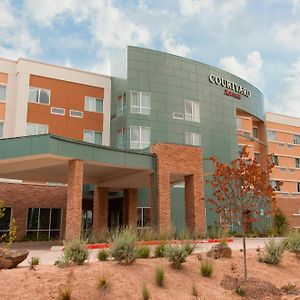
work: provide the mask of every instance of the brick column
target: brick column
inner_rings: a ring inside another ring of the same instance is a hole
[[[124,211],[123,215],[124,223],[125,225],[127,220],[127,225],[130,227],[136,227],[137,223],[137,189],[125,189],[124,192]]]
[[[94,191],[93,206],[93,232],[97,234],[98,233],[105,231],[105,233],[108,229],[108,188],[102,187],[95,187]]]
[[[66,217],[66,222],[65,239],[68,240],[78,238],[80,237],[81,230],[82,208],[82,199],[83,177],[83,161],[79,160],[69,160],[68,181],[67,194]]]
[[[187,229],[191,232],[193,232],[196,234],[202,233],[203,235],[205,232],[205,220],[204,211],[203,206],[204,208],[203,190],[201,184],[202,182],[201,175],[196,173],[192,175],[188,175],[184,177],[185,183],[185,216]]]
[[[155,221],[155,213],[156,215],[155,209],[156,207],[154,201],[156,196],[155,192],[156,188],[154,185],[154,174],[151,174],[150,181],[150,223],[152,228],[155,228],[157,225]]]

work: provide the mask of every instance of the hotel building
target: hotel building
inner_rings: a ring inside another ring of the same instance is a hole
[[[300,164],[300,149],[297,145],[300,138],[300,119],[268,113],[265,115],[263,94],[254,86],[240,78],[220,69],[192,60],[157,51],[128,46],[112,59],[111,77],[22,59],[15,61],[0,59],[0,161],[0,197],[5,203],[6,213],[1,222],[0,230],[7,231],[10,218],[15,218],[18,228],[18,238],[74,238],[84,231],[91,229],[95,232],[125,225],[144,227],[153,226],[164,232],[173,226],[178,232],[187,229],[203,234],[218,221],[218,216],[211,211],[205,197],[211,193],[204,183],[205,178],[213,172],[208,157],[215,156],[223,162],[229,162],[237,156],[240,147],[247,144],[250,157],[255,158],[263,165],[268,152],[274,152],[277,164],[271,178],[273,186],[279,189],[278,181],[284,182],[277,192],[279,205],[284,210],[292,227],[300,227],[299,202],[300,174],[297,169]],[[264,224],[270,225],[270,216],[263,216]]]

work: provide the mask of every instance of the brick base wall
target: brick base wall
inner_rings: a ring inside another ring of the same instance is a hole
[[[17,232],[17,240],[21,240],[26,233],[27,225],[27,216],[28,208],[62,208],[62,221],[61,234],[64,235],[65,227],[66,204],[67,194],[67,187],[63,186],[48,186],[29,184],[0,183],[0,199],[4,200],[4,205],[12,208],[12,217],[16,220]]]
[[[290,226],[292,227],[296,227],[300,228],[300,216],[293,216],[293,214],[297,214],[300,209],[300,198],[278,198],[276,199],[278,207],[280,208],[287,218]]]

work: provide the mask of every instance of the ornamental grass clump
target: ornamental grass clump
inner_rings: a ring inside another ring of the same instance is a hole
[[[280,241],[276,241],[276,240],[272,238],[273,239],[269,239],[269,241],[265,242],[265,249],[266,253],[262,254],[259,253],[259,254],[258,258],[259,262],[263,262],[263,263],[276,265],[280,262],[285,249],[285,247],[284,243]]]
[[[150,293],[146,285],[144,284],[143,283],[142,290],[142,299],[145,300],[149,300],[150,298]]]
[[[165,257],[167,257],[173,268],[178,269],[180,269],[183,262],[184,263],[185,262],[187,257],[188,257],[188,253],[184,246],[179,244],[175,244],[175,245],[168,244],[165,249]]]
[[[35,270],[37,265],[39,265],[40,261],[39,257],[32,257],[29,263],[29,269],[31,270]]]
[[[211,277],[211,276],[213,272],[213,265],[212,261],[208,259],[205,259],[201,261],[200,272],[201,270],[201,275],[204,277]]]
[[[300,259],[300,232],[296,231],[292,231],[287,237],[284,242],[286,246],[287,249],[292,252],[296,254],[297,259]]]
[[[162,266],[157,266],[155,272],[155,280],[156,284],[160,287],[163,287],[164,283],[164,270]]]
[[[141,258],[149,258],[150,254],[150,248],[147,246],[143,246],[139,247],[137,251],[138,251],[138,257]]]
[[[97,283],[97,289],[102,292],[108,291],[107,290],[109,285],[108,282],[107,278],[103,275],[99,277]]]
[[[100,249],[97,255],[98,260],[101,261],[106,261],[109,255],[106,250],[101,249],[101,251]]]
[[[125,229],[119,233],[113,240],[111,245],[110,252],[111,256],[118,262],[124,264],[130,264],[134,262],[135,262],[137,255],[137,249],[136,245],[137,237],[135,233],[127,229]]]
[[[154,250],[154,255],[156,258],[160,257],[164,257],[165,253],[166,244],[165,243],[161,243],[157,245]]]

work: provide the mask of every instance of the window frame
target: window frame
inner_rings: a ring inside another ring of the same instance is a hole
[[[94,130],[84,129],[83,132],[83,141],[89,143],[96,145],[103,145],[103,132]],[[93,135],[93,142],[87,141],[84,139],[85,135],[85,132],[91,132]],[[95,133],[99,133],[101,136],[101,142],[100,144],[96,143],[95,142]]]
[[[270,184],[274,191],[277,192],[281,191],[281,185],[279,185],[280,181],[278,180],[270,180]]]
[[[184,133],[185,135],[185,145],[195,146],[200,147],[202,143],[200,142],[202,142],[201,139],[201,135],[200,133],[190,132],[186,132]],[[188,134],[191,134],[191,137],[192,143],[190,144],[191,143],[187,143]],[[199,141],[199,145],[195,143],[195,138],[197,134]]]
[[[125,110],[127,106],[126,103],[126,93],[123,93],[122,95],[118,97],[117,102],[117,116],[121,116],[124,115]]]
[[[273,130],[267,130],[267,139],[271,141],[277,141],[277,131]],[[275,137],[276,138],[271,138],[270,135],[271,131],[273,135],[273,132]]]
[[[121,149],[124,149],[125,148],[126,138],[126,129],[127,128],[123,127],[117,130],[117,147]],[[120,143],[119,137],[122,136],[122,143]]]
[[[81,118],[82,119],[84,115],[85,114],[81,111],[75,110],[70,110],[69,115],[70,117]],[[72,112],[79,113],[81,114],[81,116],[77,115],[72,115]]]
[[[149,217],[149,226],[144,226],[145,225],[144,218],[144,209],[149,209],[150,216],[151,214],[151,207],[143,206],[144,207],[139,206],[138,208],[137,206],[137,228],[139,229],[150,228],[151,226],[151,221]],[[141,224],[142,226],[139,226],[138,222],[138,218],[139,214],[138,215],[139,209],[141,209]]]
[[[9,224],[10,226],[11,220],[12,222],[13,212],[13,207],[11,206],[6,206],[2,207],[4,208],[4,213],[5,215],[5,210],[9,208],[10,210]],[[0,227],[0,235],[3,234],[8,233],[9,231],[9,227],[8,225],[8,229],[6,230],[2,230]]]
[[[48,124],[44,124],[36,123],[27,122],[26,132],[26,136],[29,136],[43,134],[48,134],[49,132],[49,126]],[[33,125],[37,126],[36,129],[37,129],[36,133],[32,134],[28,134],[28,125]],[[37,132],[39,131],[39,126],[45,126],[47,127],[47,131],[45,133],[41,133]]]
[[[201,120],[200,115],[200,103],[201,102],[192,100],[188,99],[185,99],[185,111],[184,115],[185,121],[195,122],[200,123]],[[189,102],[191,103],[192,113],[188,113],[187,110],[187,103]],[[195,115],[195,105],[196,103],[199,107],[199,116]],[[190,117],[187,117],[188,116]]]
[[[6,102],[7,90],[7,84],[1,82],[0,84],[0,88],[3,87],[4,87],[4,91],[5,89],[4,94],[4,99],[1,99],[0,97],[0,103],[5,103]]]
[[[293,137],[293,143],[296,145],[300,145],[300,135],[298,134],[294,134]]]
[[[151,127],[143,126],[139,126],[134,125],[130,126],[130,149],[135,149],[142,150],[150,147],[151,145]],[[145,142],[142,142],[142,130],[145,129],[149,130],[149,142],[146,142],[147,146],[148,147],[142,147],[143,144],[145,144]],[[139,128],[139,141],[133,141],[132,138],[132,129],[134,128]],[[133,142],[134,143],[135,143],[140,147],[132,147]]]
[[[252,129],[252,134],[253,138],[258,140],[259,138],[259,128],[257,126],[253,126]],[[257,136],[254,135],[255,129],[257,132]]]
[[[295,168],[300,168],[300,158],[295,158]],[[298,164],[297,162],[298,160]]]
[[[0,120],[0,125],[3,125],[1,126],[2,128],[0,131],[0,139],[3,139],[4,133],[4,120]]]
[[[297,192],[300,193],[300,182],[297,182]]]
[[[130,110],[132,114],[136,114],[151,115],[151,108],[152,96],[150,92],[135,91],[131,91],[130,94]],[[143,105],[143,95],[146,94],[150,95],[150,106],[148,107]],[[139,105],[133,105],[133,100],[132,102],[133,97],[133,93],[137,93],[139,96]],[[136,110],[132,109],[134,108],[138,109]]]
[[[64,116],[65,114],[65,108],[55,107],[51,107],[51,114],[55,115],[59,115]],[[63,112],[64,113],[53,112],[53,108],[54,109],[62,110]]]
[[[260,164],[260,152],[254,152],[254,159],[256,160],[257,164]],[[255,156],[258,156],[258,158],[257,160]]]
[[[42,88],[31,86],[29,86],[28,102],[35,104],[47,105],[49,106],[51,102],[51,91],[50,89]],[[48,95],[49,101],[48,103],[42,103],[40,102],[40,98],[41,90],[47,91]],[[37,101],[33,101],[29,98],[30,90],[33,89],[37,89],[38,91],[38,101],[36,102]]]
[[[101,98],[96,97],[92,96],[85,96],[84,107],[84,111],[92,112],[97,113],[103,113],[103,99]],[[87,101],[88,99],[93,101],[93,109],[91,110],[88,109]],[[97,111],[96,109],[97,105],[96,106],[97,101],[98,101],[102,102],[102,106],[101,104],[102,109],[101,111]]]

